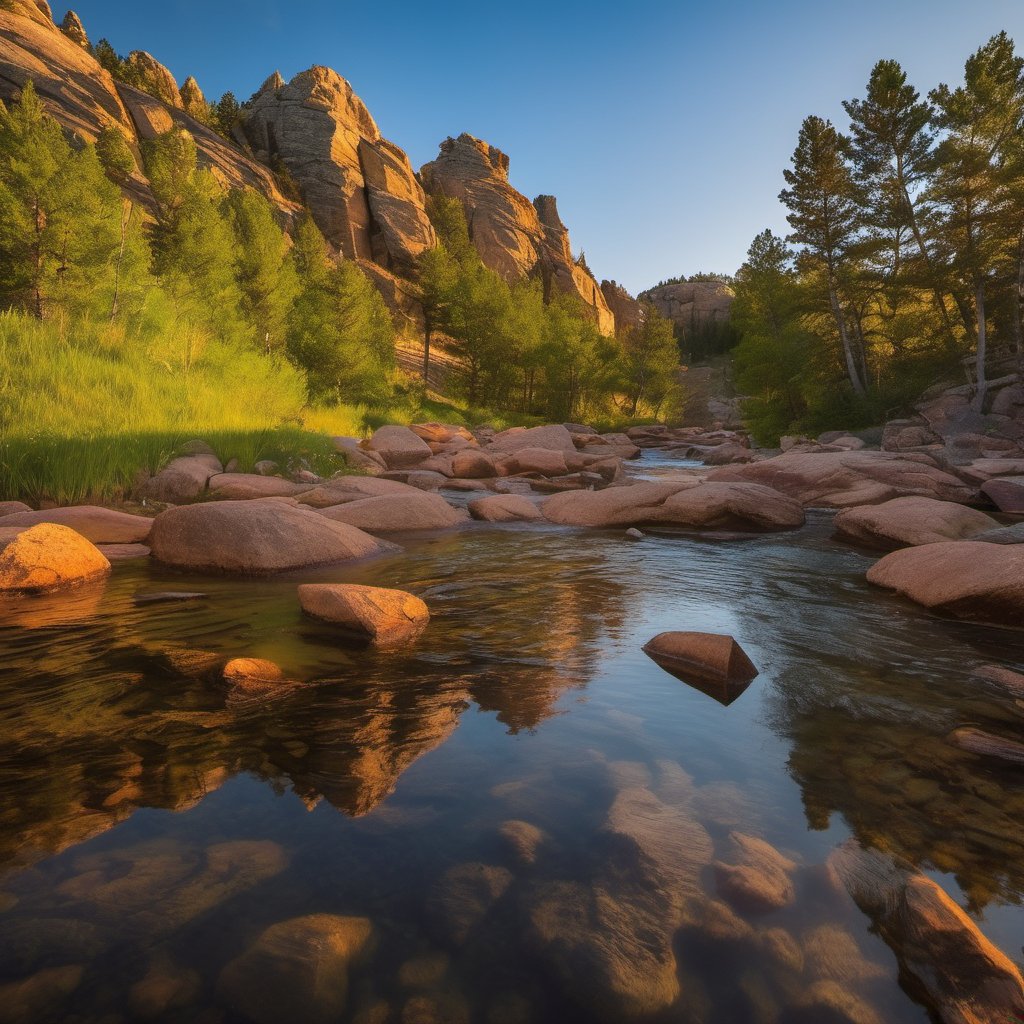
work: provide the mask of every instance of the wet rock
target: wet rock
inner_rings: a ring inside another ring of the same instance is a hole
[[[92,543],[75,531],[65,526],[47,523],[22,528],[0,548],[0,593],[43,593],[81,584],[104,577],[111,570],[110,562]]]
[[[1000,526],[995,520],[981,512],[956,503],[939,501],[927,497],[911,496],[889,500],[879,505],[863,506],[843,510],[835,518],[835,529],[841,539],[885,549],[969,539]]]
[[[409,998],[402,1009],[401,1024],[469,1024],[471,1018],[469,1005],[461,994],[454,992],[420,994]]]
[[[722,942],[738,942],[750,940],[754,935],[754,928],[739,916],[725,903],[719,900],[711,900],[705,905],[696,925],[704,939]]]
[[[797,974],[803,971],[805,963],[804,951],[789,931],[780,927],[774,927],[763,931],[758,934],[759,945],[770,958],[783,968]]]
[[[299,602],[305,612],[315,617],[338,625],[350,632],[378,643],[393,643],[413,639],[427,626],[430,616],[428,607],[422,600],[404,591],[348,584],[303,584],[298,589]]]
[[[141,544],[98,544],[96,548],[110,561],[128,561],[150,557],[151,550],[148,546]]]
[[[0,501],[0,518],[18,513],[33,511],[30,506],[20,501]]]
[[[966,619],[1014,624],[1024,623],[1024,548],[967,541],[936,543],[897,551],[884,557],[867,572],[868,582],[896,591],[909,599],[930,609]]]
[[[1015,964],[982,934],[976,925],[937,883],[879,851],[862,849],[852,838],[835,849],[827,860],[829,873],[871,920],[874,927],[897,956],[905,983],[946,1024],[981,1024],[1024,1016],[1024,980]]]
[[[218,997],[234,1012],[242,1014],[258,1024],[293,1024],[296,1020],[314,1024],[334,1024],[344,1013],[348,999],[348,976],[351,963],[367,950],[372,934],[372,925],[367,918],[313,914],[280,922],[267,928],[244,953],[225,966],[217,982]]]
[[[364,445],[367,450],[379,453],[387,465],[389,469],[400,469],[417,465],[432,455],[429,445],[408,427],[390,425],[379,428]]]
[[[234,689],[248,693],[262,693],[269,692],[287,685],[287,681],[281,668],[273,662],[255,658],[238,658],[228,661],[223,670],[223,679]]]
[[[1008,476],[990,480],[984,483],[981,488],[983,494],[987,497],[1003,512],[1017,514],[1024,514],[1024,476]]]
[[[135,605],[144,605],[160,603],[172,603],[198,601],[208,598],[210,594],[199,592],[177,591],[157,591],[145,593],[137,593],[132,600]]]
[[[499,829],[499,835],[516,860],[523,865],[529,865],[535,862],[539,848],[545,840],[545,833],[538,827],[526,821],[514,819],[502,823]]]
[[[440,935],[457,947],[464,945],[472,931],[480,924],[503,895],[514,878],[506,868],[474,862],[453,866],[436,883],[428,896],[427,909]]]
[[[404,962],[399,970],[399,984],[407,988],[433,988],[439,984],[447,973],[450,965],[450,957],[446,953],[439,951],[422,953]]]
[[[1024,698],[1024,674],[1012,670],[1002,666],[992,665],[985,665],[977,668],[972,672],[971,679],[996,687],[1014,696]]]
[[[426,493],[411,489],[409,493],[389,494],[366,498],[323,509],[320,514],[337,523],[343,523],[376,533],[407,530],[444,529],[462,525],[469,517],[464,510],[454,508],[439,495]]]
[[[545,448],[521,448],[501,461],[500,468],[503,474],[512,475],[526,473],[537,473],[549,477],[564,476],[568,471],[565,454],[557,450]]]
[[[640,540],[644,539],[645,535],[643,532],[635,528],[630,528],[626,530],[626,536],[634,540]]]
[[[530,1001],[524,996],[517,992],[504,992],[493,998],[488,1005],[485,1018],[485,1024],[532,1024],[539,1016]]]
[[[54,1021],[65,1019],[64,1011],[69,998],[79,986],[85,973],[84,968],[78,964],[44,969],[22,980],[0,985],[0,1024],[32,1024],[37,1021]]]
[[[825,924],[811,929],[803,934],[802,938],[807,967],[813,977],[844,983],[859,982],[885,976],[887,972],[884,966],[865,957],[853,936],[846,929],[834,924]]]
[[[793,1004],[782,1015],[780,1024],[884,1024],[883,1020],[873,1008],[858,996],[834,981],[825,980],[815,982],[803,990]]]
[[[957,477],[941,469],[928,455],[867,451],[813,453],[793,452],[746,465],[726,467],[712,471],[707,478],[712,481],[748,482],[763,484],[793,498],[806,507],[844,508],[859,505],[878,504],[901,496],[920,495],[943,501],[971,502],[976,492]]]
[[[721,634],[680,631],[669,631],[658,634],[644,645],[643,651],[659,665],[674,673],[694,676],[716,682],[741,684],[750,682],[759,672],[733,637]]]
[[[144,485],[143,492],[145,497],[160,502],[179,504],[195,501],[204,493],[211,478],[223,472],[223,466],[215,455],[197,454],[173,459]]]
[[[795,863],[782,855],[770,844],[761,839],[733,831],[730,836],[735,848],[735,864],[715,863],[717,890],[739,911],[746,914],[760,914],[780,909],[795,902],[795,891],[791,875],[796,867]]]
[[[1024,765],[1024,743],[990,733],[981,729],[970,727],[955,729],[948,737],[948,742],[959,748],[981,756]]]
[[[132,986],[129,992],[129,1006],[134,1016],[139,1019],[150,1019],[158,1017],[171,1010],[187,1006],[195,1002],[202,988],[202,978],[197,970],[182,968],[173,963],[167,955],[155,957],[144,976]]]
[[[311,510],[278,502],[225,501],[172,508],[156,517],[150,539],[153,557],[164,564],[184,569],[251,575],[269,574],[309,566],[338,563],[395,550],[393,546],[384,543],[349,525],[332,521]]]
[[[509,494],[489,496],[471,501],[468,506],[471,516],[476,519],[489,522],[543,521],[544,517],[537,505],[522,495]]]

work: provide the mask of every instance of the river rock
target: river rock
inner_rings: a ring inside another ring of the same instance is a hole
[[[13,501],[0,501],[0,518],[18,513],[27,512],[32,512],[31,507],[23,502],[11,500]]]
[[[98,506],[70,506],[39,511],[17,512],[0,518],[0,527],[23,526],[33,526],[40,523],[52,523],[68,527],[95,544],[127,544],[144,543],[147,539],[153,523],[152,519]]]
[[[1019,544],[1024,543],[1024,522],[1019,522],[1009,526],[998,527],[976,535],[971,539],[982,542],[997,544]]]
[[[576,449],[569,431],[559,424],[528,428],[514,427],[496,434],[486,450],[490,454],[509,454],[526,449],[542,449],[559,452],[575,453]]]
[[[42,593],[95,580],[109,573],[111,566],[109,561],[91,542],[69,527],[50,523],[43,523],[25,528],[16,528],[19,532],[8,540],[0,550],[0,593]]]
[[[802,988],[781,1018],[782,1024],[884,1024],[883,1018],[863,999],[842,985],[832,980],[818,980]]]
[[[67,1001],[79,986],[85,973],[85,968],[80,964],[45,968],[21,980],[0,984],[0,1024],[30,1024],[35,1021],[54,1021],[66,1019]]]
[[[513,475],[523,473],[538,473],[544,476],[553,477],[565,475],[568,471],[565,455],[559,451],[543,448],[521,448],[500,462],[500,468],[503,474]]]
[[[981,490],[1001,511],[1014,514],[1024,514],[1024,476],[1007,476],[988,480],[982,485]]]
[[[499,836],[517,862],[523,865],[533,864],[537,858],[538,850],[544,842],[546,837],[544,832],[536,826],[523,820],[513,819],[502,823],[498,830]]]
[[[1015,697],[1024,698],[1024,674],[999,665],[985,665],[977,667],[972,673],[971,679],[997,688]]]
[[[965,727],[954,730],[948,737],[948,741],[959,748],[982,756],[1024,765],[1024,744],[977,728]]]
[[[1024,548],[971,541],[937,543],[899,550],[884,557],[867,571],[867,580],[873,584],[891,589],[930,609],[966,619],[1015,625],[1024,624]]]
[[[386,544],[345,523],[334,522],[312,510],[274,500],[270,501],[225,501],[170,508],[156,517],[150,538],[153,557],[164,564],[193,571],[258,575],[280,572],[304,567],[342,562],[395,550],[394,546]]]
[[[445,445],[457,440],[476,446],[477,441],[466,427],[459,425],[434,423],[410,424],[409,429],[422,439],[429,444]]]
[[[748,682],[757,676],[758,671],[744,651],[731,636],[699,632],[670,631],[658,634],[643,647],[644,652],[658,664],[683,673],[690,673],[699,677],[721,682],[738,683]]]
[[[146,497],[154,501],[178,504],[188,503],[196,500],[204,493],[211,478],[223,472],[223,467],[216,456],[207,454],[198,454],[175,458],[145,483],[143,492]]]
[[[443,529],[462,525],[469,517],[464,510],[455,508],[438,495],[411,489],[409,494],[389,494],[365,498],[321,510],[321,515],[335,522],[349,524],[375,533],[406,530]]]
[[[843,508],[859,505],[878,504],[899,497],[914,495],[929,497],[939,500],[966,503],[973,499],[975,491],[958,478],[939,468],[928,455],[860,450],[844,452],[792,452],[747,465],[723,467],[712,471],[707,478],[712,481],[747,482],[763,484],[791,497],[807,507]]]
[[[880,851],[862,849],[853,838],[834,849],[827,862],[830,874],[871,920],[874,928],[894,951],[903,975],[912,979],[916,992],[944,1024],[982,1024],[1024,1017],[1024,980],[1015,964],[986,938],[971,919],[937,883]]]
[[[422,600],[404,591],[350,584],[303,584],[298,589],[299,602],[305,612],[319,619],[337,624],[357,635],[379,643],[390,643],[407,640],[419,634],[429,622],[429,609]]]
[[[472,932],[484,919],[512,883],[513,875],[506,868],[475,862],[452,866],[436,883],[427,898],[427,910],[440,934],[456,946],[463,946]]]
[[[729,834],[735,849],[735,864],[718,862],[714,865],[718,892],[738,910],[746,914],[758,914],[780,909],[791,904],[795,899],[795,892],[791,876],[797,865],[764,840],[735,831]]]
[[[258,474],[230,473],[223,473],[212,476],[208,482],[210,497],[217,500],[235,501],[271,497],[294,497],[311,489],[311,485],[298,483],[279,477]]]
[[[271,661],[252,658],[236,658],[229,661],[223,669],[223,679],[233,688],[249,693],[262,693],[271,691],[287,684],[283,671],[278,665]]]
[[[465,449],[455,453],[451,460],[451,476],[462,479],[480,479],[491,478],[498,475],[493,459],[485,453],[476,449]]]
[[[344,1014],[348,999],[350,965],[366,951],[372,937],[372,925],[368,919],[327,914],[313,914],[276,923],[266,929],[246,951],[225,966],[217,982],[217,995],[232,1011],[260,1024],[293,1024],[298,1021],[314,1024],[335,1024]]]
[[[532,501],[521,495],[503,495],[499,494],[473,500],[468,505],[469,511],[473,518],[489,522],[543,521],[544,517],[537,505]]]
[[[142,544],[98,544],[97,548],[110,562],[121,561],[126,561],[150,557],[150,548]]]
[[[837,534],[842,539],[874,547],[889,549],[948,541],[966,540],[1000,526],[995,520],[979,511],[959,504],[918,496],[908,496],[873,505],[843,509],[836,517],[834,523]]]
[[[428,444],[408,427],[390,425],[379,428],[365,444],[366,449],[379,453],[385,461],[389,469],[409,468],[422,462],[433,454]]]
[[[351,475],[343,475],[328,480],[304,492],[297,497],[298,503],[317,508],[325,508],[368,497],[397,494],[416,494],[419,489],[403,481],[386,478],[382,476],[370,477]]]

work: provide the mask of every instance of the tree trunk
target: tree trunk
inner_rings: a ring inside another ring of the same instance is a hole
[[[956,339],[946,303],[944,293],[935,277],[930,257],[917,221],[909,195],[904,187],[903,191],[905,200],[910,211],[910,226],[920,254],[928,275],[935,304],[942,320],[948,348],[952,350],[956,348]]]
[[[986,367],[986,357],[987,337],[985,317],[985,284],[982,280],[977,283],[976,292],[977,326],[976,363],[976,390],[972,406],[976,412],[982,412],[987,390]]]
[[[834,283],[830,281],[829,286],[830,303],[834,319],[839,333],[844,355],[848,376],[856,394],[863,396],[865,392],[865,388],[859,374],[851,344],[845,318],[841,309]]]

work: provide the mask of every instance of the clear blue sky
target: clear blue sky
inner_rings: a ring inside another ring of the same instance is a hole
[[[350,80],[388,138],[406,149],[415,168],[435,156],[440,140],[467,130],[509,153],[511,181],[524,194],[555,193],[576,250],[583,249],[596,276],[615,278],[635,292],[663,278],[703,270],[733,271],[741,263],[751,238],[765,226],[783,232],[785,220],[776,198],[801,120],[809,113],[842,119],[841,99],[862,95],[872,64],[882,56],[900,60],[922,93],[941,81],[959,80],[967,54],[1004,27],[1024,51],[1024,4],[1019,0],[787,0],[723,3],[640,0],[629,2],[430,2],[378,4],[371,0],[167,0],[159,4],[134,0],[78,0],[73,5],[94,42],[105,35],[120,52],[148,49],[181,80],[194,73],[209,98],[230,89],[243,100],[276,68],[287,78],[313,64],[329,64]],[[68,4],[56,3],[55,15],[62,18]]]

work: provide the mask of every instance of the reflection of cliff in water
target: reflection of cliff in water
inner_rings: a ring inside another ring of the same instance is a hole
[[[418,592],[426,594],[436,617],[424,639],[407,654],[342,649],[328,627],[301,620],[294,597],[296,580],[261,586],[256,602],[252,583],[217,581],[215,599],[186,610],[176,605],[135,608],[130,597],[151,583],[146,577],[115,577],[89,615],[64,618],[49,607],[34,629],[0,625],[0,641],[10,652],[0,684],[0,779],[5,797],[0,813],[0,865],[30,861],[67,848],[109,829],[141,807],[187,810],[236,773],[249,772],[282,789],[292,788],[310,807],[322,798],[347,815],[366,815],[388,796],[411,763],[447,741],[471,700],[514,730],[538,728],[568,688],[586,685],[595,665],[597,637],[622,621],[621,595],[615,586],[588,578],[587,566],[563,559],[557,566],[514,566],[511,556],[475,561],[459,573],[467,545],[443,541],[421,558]],[[313,665],[314,683],[261,703],[232,704],[218,679],[220,667],[248,636],[273,635],[283,663]],[[376,583],[374,566],[368,565],[358,582]],[[511,536],[496,543],[518,546],[522,539]]]
[[[944,739],[951,729],[968,721],[1011,736],[1024,725],[1024,709],[1006,695],[969,683],[964,668],[944,679],[915,677],[894,672],[888,677],[865,666],[855,697],[836,694],[826,675],[816,681],[798,669],[779,674],[772,724],[793,742],[788,769],[800,786],[810,828],[826,829],[831,813],[839,812],[864,847],[879,847],[923,871],[933,870],[953,874],[975,913],[993,901],[1020,903],[1024,894],[1024,787],[1019,768],[983,759],[952,746]]]

